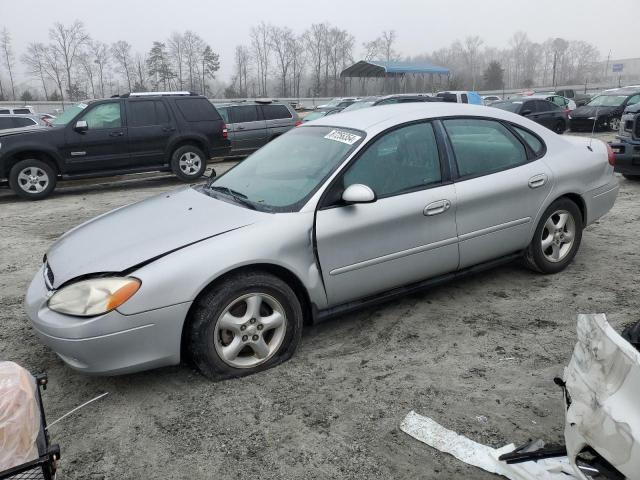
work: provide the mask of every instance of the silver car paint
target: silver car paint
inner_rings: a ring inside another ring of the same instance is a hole
[[[566,193],[580,195],[587,207],[587,224],[611,208],[618,188],[602,142],[594,141],[590,151],[584,141],[564,138],[519,115],[487,107],[458,104],[420,103],[385,106],[326,117],[297,128],[310,128],[320,125],[359,129],[367,134],[364,141],[297,213],[261,213],[211,198],[195,190],[178,190],[105,215],[65,235],[47,254],[58,285],[84,273],[121,271],[155,257],[163,255],[130,273],[142,281],[141,289],[116,311],[84,323],[75,332],[78,348],[85,341],[101,335],[102,348],[123,349],[123,336],[115,330],[105,335],[106,317],[153,318],[156,311],[164,326],[166,308],[177,306],[187,309],[202,290],[224,274],[241,267],[264,264],[287,270],[300,281],[313,305],[319,310],[415,280],[458,268],[458,245],[461,235],[455,226],[462,195],[462,243],[476,241],[474,248],[459,248],[464,262],[510,253],[499,247],[503,241],[511,249],[528,244],[542,213],[553,200]],[[549,150],[543,159],[503,172],[501,178],[521,185],[521,189],[501,186],[500,207],[491,204],[492,195],[482,194],[483,188],[490,192],[496,187],[495,175],[462,181],[376,202],[318,211],[317,222],[314,226],[317,205],[325,189],[355,155],[376,135],[398,124],[417,120],[458,115],[499,118],[523,125],[543,138]],[[122,355],[132,361],[131,365],[114,364],[96,353],[84,371],[112,373],[177,363],[176,350],[186,315],[170,313],[174,338],[156,341],[152,329],[146,341],[137,342],[136,360],[123,350]],[[67,357],[72,355],[67,346],[61,351],[58,343],[72,337],[74,318],[52,313],[46,307],[46,290],[40,285],[42,272],[38,273],[27,295],[27,311],[44,342]],[[530,193],[528,179],[539,173],[547,173],[546,194]],[[450,206],[438,215],[425,215],[425,207],[446,199]],[[479,197],[491,214],[469,203]],[[381,217],[396,222],[394,229],[380,222]],[[320,258],[319,265],[314,254],[314,233]],[[121,328],[123,324],[116,320],[112,328]],[[61,334],[59,323],[69,327]],[[145,330],[135,329],[136,337]]]

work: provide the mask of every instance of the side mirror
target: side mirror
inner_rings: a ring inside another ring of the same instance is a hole
[[[522,116],[527,116],[531,114],[532,112],[531,110],[527,109],[528,110],[523,110],[521,113]]]
[[[369,187],[365,185],[361,184],[352,184],[344,190],[342,195],[342,199],[345,203],[349,204],[368,203],[374,203],[377,199],[375,192]]]
[[[83,133],[89,130],[87,121],[82,120],[78,120],[80,121],[77,121],[74,127],[74,130],[80,133]]]

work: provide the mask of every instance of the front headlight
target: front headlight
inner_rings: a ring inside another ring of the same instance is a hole
[[[48,307],[52,310],[60,313],[77,316],[94,316],[106,313],[115,309],[122,305],[137,292],[141,284],[139,279],[131,277],[106,277],[80,281],[63,288],[55,293],[48,301]]]

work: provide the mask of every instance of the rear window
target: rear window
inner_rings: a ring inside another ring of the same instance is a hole
[[[18,114],[29,114],[31,113],[29,109],[25,108],[18,108],[13,110],[13,113]]]
[[[528,131],[514,125],[512,125],[515,130],[519,134],[532,150],[536,156],[540,156],[544,150],[544,145],[540,139],[536,136]]]
[[[217,111],[207,99],[203,98],[180,98],[175,101],[178,108],[186,120],[192,122],[217,120],[221,120],[221,118]]]
[[[291,114],[285,105],[279,105],[264,105],[260,108],[262,108],[263,114],[265,120],[284,119],[292,118]]]
[[[223,119],[225,123],[230,123],[229,118],[229,111],[228,107],[216,107],[217,110]]]

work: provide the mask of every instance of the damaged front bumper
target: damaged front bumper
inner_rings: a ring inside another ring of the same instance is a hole
[[[604,314],[578,315],[578,341],[569,365],[564,369],[565,397],[568,406],[566,414],[565,439],[568,456],[580,478],[588,479],[575,464],[578,455],[589,448],[594,450],[619,472],[628,479],[640,479],[640,411],[638,400],[640,393],[640,353],[609,325]]]

